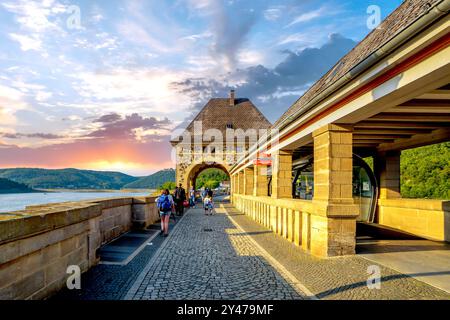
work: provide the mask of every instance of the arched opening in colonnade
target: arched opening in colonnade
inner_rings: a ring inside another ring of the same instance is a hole
[[[210,189],[221,189],[223,192],[228,193],[230,188],[230,175],[228,170],[226,166],[222,164],[218,163],[199,163],[191,168],[191,169],[187,174],[187,184],[189,191],[192,187],[195,191],[206,187]],[[208,173],[212,176],[217,176],[211,181],[218,182],[214,183],[206,181],[198,181],[205,173],[208,174]],[[216,180],[223,177],[224,179],[222,181]],[[215,175],[215,172],[220,173]]]

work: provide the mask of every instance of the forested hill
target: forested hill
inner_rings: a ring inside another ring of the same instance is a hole
[[[442,143],[403,151],[401,155],[401,193],[403,197],[412,198],[425,198],[450,199],[450,141]]]
[[[174,169],[164,169],[146,177],[143,177],[135,181],[130,183],[123,186],[124,189],[156,189],[163,185],[166,182],[175,182],[175,176],[176,174]]]
[[[45,189],[120,189],[126,184],[138,180],[139,178],[131,176],[118,172],[110,172],[70,169],[59,169],[55,170],[22,168],[16,168],[14,169],[0,169],[0,178],[5,178],[16,182],[25,184],[32,188]]]
[[[15,182],[7,179],[1,178],[0,179],[0,194],[5,193],[28,193],[33,192],[35,191],[27,186],[27,185]]]

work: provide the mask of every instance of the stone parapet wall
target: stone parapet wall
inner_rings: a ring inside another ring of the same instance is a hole
[[[408,199],[378,199],[378,215],[379,223],[383,225],[411,233],[428,239],[442,241],[450,241],[450,200]]]
[[[65,286],[68,276],[67,267],[73,265],[79,266],[83,273],[98,263],[97,250],[103,245],[111,241],[132,228],[144,228],[159,220],[154,197],[143,197],[139,198],[126,198],[104,199],[88,201],[59,203],[29,207],[25,210],[8,213],[0,215],[0,300],[11,299],[45,299]]]
[[[150,225],[159,220],[159,212],[156,205],[155,206],[156,197],[140,197],[133,199],[132,212],[132,223],[134,228],[145,228]]]

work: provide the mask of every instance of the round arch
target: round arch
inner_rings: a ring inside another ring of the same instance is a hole
[[[191,186],[195,188],[195,182],[199,174],[203,171],[207,169],[214,168],[222,170],[225,173],[230,177],[230,173],[229,172],[230,168],[227,164],[215,162],[211,163],[200,162],[202,163],[194,163],[189,166],[185,171],[184,187],[186,190],[190,190]]]

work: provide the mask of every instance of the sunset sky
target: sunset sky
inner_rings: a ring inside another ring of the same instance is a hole
[[[382,19],[401,4],[402,0],[307,1],[233,0],[225,1],[207,0],[137,1],[121,0],[90,0],[82,1],[46,0],[40,1],[0,0],[0,168],[12,167],[73,168],[118,171],[134,175],[146,175],[161,169],[172,167],[170,137],[174,130],[184,126],[211,97],[225,97],[230,88],[235,88],[239,97],[248,97],[273,123],[313,83],[370,31],[367,25],[369,5],[379,5]]]

